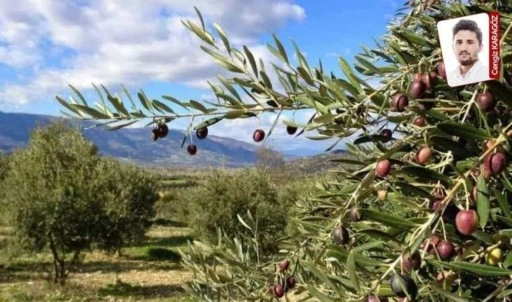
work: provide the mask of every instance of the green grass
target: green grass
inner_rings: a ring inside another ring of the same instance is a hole
[[[0,297],[0,302],[23,301],[114,301],[142,301],[175,302],[182,301],[187,302],[200,301],[183,293],[181,288],[175,285],[167,286],[142,286],[134,285],[121,281],[105,285],[96,292],[88,290],[88,288],[75,284],[67,284],[64,286],[54,285],[50,283],[34,283],[27,286],[16,285],[2,286]]]
[[[161,180],[160,182],[165,185],[171,185],[169,186],[176,185],[181,185],[191,181],[188,179],[170,179],[168,180]]]
[[[163,190],[166,191],[181,188],[185,188],[192,187],[197,185],[197,181],[193,179],[189,178],[179,178],[175,179],[166,179],[160,180],[160,186],[161,184]]]

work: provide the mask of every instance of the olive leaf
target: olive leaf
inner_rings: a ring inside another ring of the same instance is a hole
[[[482,174],[480,174],[477,181],[477,199],[476,203],[477,205],[477,211],[479,219],[480,227],[485,227],[489,218],[490,211],[489,198],[489,193],[486,182]]]

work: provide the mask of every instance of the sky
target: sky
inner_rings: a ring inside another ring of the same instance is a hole
[[[55,99],[56,94],[68,100],[72,93],[67,84],[75,86],[92,102],[97,100],[92,83],[105,85],[112,93],[121,93],[120,84],[124,84],[133,96],[141,89],[151,98],[162,100],[162,95],[171,95],[181,100],[193,99],[198,101],[212,99],[212,93],[206,81],[215,81],[217,74],[228,76],[200,47],[201,41],[182,24],[182,20],[198,21],[194,9],[194,5],[201,11],[209,29],[214,22],[221,26],[236,48],[246,44],[254,54],[266,62],[278,62],[266,48],[265,43],[272,42],[272,34],[277,35],[288,51],[292,52],[292,40],[297,44],[310,64],[316,66],[320,59],[325,70],[341,74],[337,61],[340,56],[351,62],[363,45],[372,47],[375,40],[386,34],[386,27],[398,10],[405,6],[407,1],[387,0],[373,0],[351,1],[329,0],[320,1],[264,0],[253,1],[241,0],[195,1],[187,0],[28,0],[0,0],[0,112],[19,112],[60,116],[62,108]],[[275,120],[276,115],[266,115],[259,120],[255,118],[223,121],[210,128],[210,134],[230,137],[252,143],[252,133],[258,127],[268,131]],[[269,139],[264,142],[269,146],[282,151],[305,149],[321,152],[334,141],[313,141],[305,137],[294,138],[287,135],[283,124],[279,123]],[[293,115],[284,115],[280,119],[293,119],[299,122],[306,122],[312,112],[298,112]],[[171,122],[170,127],[183,129],[189,125],[190,119]]]

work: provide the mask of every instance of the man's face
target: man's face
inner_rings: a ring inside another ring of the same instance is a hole
[[[468,30],[461,30],[454,36],[453,45],[454,52],[460,64],[464,66],[472,65],[478,58],[478,53],[482,50],[482,46],[480,45],[475,32]]]

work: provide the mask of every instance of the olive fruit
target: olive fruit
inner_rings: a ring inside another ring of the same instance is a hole
[[[475,210],[462,210],[457,213],[455,220],[456,227],[459,232],[464,235],[470,235],[477,229],[478,225],[478,216]]]
[[[438,66],[437,71],[437,73],[441,78],[446,79],[446,72],[445,65],[442,61]]]
[[[489,154],[484,160],[484,165],[489,171],[493,176],[495,176],[502,172],[505,169],[506,165],[506,161],[505,156],[504,154],[500,152],[496,152],[496,153]]]
[[[265,134],[264,130],[260,129],[257,129],[253,134],[253,140],[256,142],[260,142],[265,138]]]
[[[423,76],[423,74],[418,72],[418,73],[413,74],[412,80],[413,82],[420,81],[422,80]]]
[[[286,259],[282,261],[278,264],[280,271],[284,271],[288,269],[290,263],[289,260]]]
[[[421,257],[420,253],[417,251],[411,255],[408,254],[403,257],[402,262],[402,269],[405,273],[409,273],[412,270],[416,270],[420,268],[421,264]]]
[[[197,146],[193,144],[191,144],[187,146],[187,151],[189,154],[193,156],[194,155],[197,153]]]
[[[427,122],[425,118],[423,116],[419,116],[414,119],[413,123],[415,126],[422,127],[426,126]]]
[[[375,295],[370,295],[369,297],[368,295],[367,302],[386,302],[389,300],[385,297],[379,297]]]
[[[391,138],[392,136],[392,131],[389,129],[383,129],[380,133],[380,135],[385,137],[387,138]]]
[[[422,78],[422,80],[425,84],[427,89],[430,89],[435,83],[436,78],[437,80],[437,73],[433,71],[427,73],[425,73]]]
[[[152,132],[153,141],[157,141],[159,137],[159,132],[158,128],[154,128],[153,127]]]
[[[289,126],[288,125],[286,129],[288,134],[291,135],[295,134],[297,130],[297,127]]]
[[[280,284],[276,284],[274,287],[274,292],[276,297],[280,298],[283,297],[284,293],[284,287]]]
[[[470,203],[471,205],[475,205],[477,201],[477,195],[478,191],[477,186],[474,186],[471,191],[470,198]]]
[[[429,147],[425,146],[423,147],[417,151],[416,156],[416,161],[421,164],[425,164],[431,159],[432,155],[432,151]]]
[[[442,260],[448,260],[452,258],[454,254],[455,250],[455,248],[453,244],[451,242],[442,240],[444,241],[440,241],[437,245],[437,249],[439,256]]]
[[[501,262],[503,258],[503,254],[501,249],[497,247],[496,247],[491,250],[486,252],[485,257],[487,264],[492,265],[496,265]]]
[[[359,221],[361,218],[361,214],[358,208],[356,207],[355,207],[350,210],[350,219],[355,222]]]
[[[407,107],[409,103],[409,100],[407,96],[399,93],[400,94],[395,94],[392,98],[391,103],[391,107],[392,107],[394,111],[401,112],[405,111],[405,107]]]
[[[165,138],[168,134],[169,130],[167,125],[165,124],[161,124],[158,126],[158,130],[159,138]]]
[[[416,284],[412,278],[411,278],[406,274],[401,275],[395,274],[397,275],[394,275],[391,281],[391,288],[392,290],[397,296],[402,298],[407,297],[407,293],[408,294],[414,299],[418,293],[418,289]]]
[[[294,276],[291,276],[286,279],[286,281],[287,289],[291,289],[295,287],[296,283],[296,280]]]
[[[331,237],[335,242],[341,245],[348,243],[349,238],[349,234],[348,230],[344,227],[343,226],[339,226],[332,231]]]
[[[425,95],[427,88],[426,84],[424,82],[420,81],[412,82],[412,83],[410,87],[409,93],[412,98],[415,99],[423,98],[424,94]]]
[[[379,160],[376,166],[376,175],[380,177],[383,177],[388,176],[391,170],[391,162],[388,160],[389,159]]]
[[[488,112],[494,109],[496,104],[495,103],[493,96],[490,92],[484,92],[486,93],[479,94],[477,97],[477,103],[480,109],[485,112]]]
[[[196,131],[196,135],[198,139],[203,139],[207,137],[208,133],[208,128],[206,127],[201,127],[203,128],[198,128]]]

